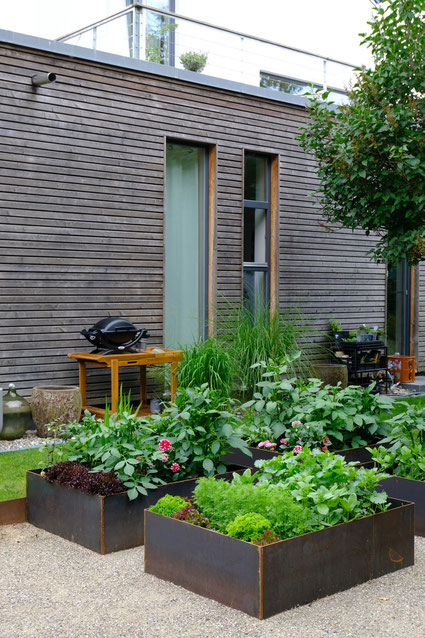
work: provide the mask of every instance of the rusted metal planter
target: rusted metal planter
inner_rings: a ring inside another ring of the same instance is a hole
[[[229,453],[223,456],[223,460],[237,464],[243,464],[249,467],[253,468],[256,460],[268,460],[282,454],[282,452],[273,452],[266,449],[254,447],[248,447],[252,454],[252,457],[245,454],[240,450],[232,448]],[[365,447],[375,447],[380,444],[374,444],[369,446],[363,446],[355,448],[349,448],[342,450],[335,450],[335,454],[343,456],[347,462],[358,462],[362,464],[372,463],[372,455]]]
[[[401,477],[393,476],[380,482],[380,486],[386,491],[389,497],[413,502],[415,506],[415,516],[414,533],[419,536],[425,536],[425,481],[420,481]]]
[[[394,500],[390,510],[262,547],[232,538],[219,533],[147,511],[145,517],[145,572],[151,574],[255,617],[262,619],[337,592],[342,591],[369,580],[414,564],[413,504]]]
[[[19,499],[14,499],[0,502],[0,525],[6,525],[27,522],[27,513],[26,498],[17,498]]]
[[[153,505],[166,494],[184,497],[192,497],[197,479],[188,479],[164,485],[154,490],[149,490],[146,496],[141,495],[136,499],[130,502],[126,492],[105,496],[86,494],[76,489],[56,483],[49,483],[40,474],[41,470],[27,471],[27,510],[28,522],[35,526],[74,542],[99,553],[104,554],[139,546],[144,544],[144,510]],[[242,471],[239,465],[216,477],[231,480],[233,471]]]

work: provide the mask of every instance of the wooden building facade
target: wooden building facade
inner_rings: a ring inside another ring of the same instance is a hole
[[[372,263],[367,254],[373,244],[373,238],[341,229],[330,233],[310,195],[317,185],[313,162],[299,147],[295,138],[306,117],[303,98],[216,80],[186,71],[166,70],[162,66],[0,31],[0,201],[0,387],[12,381],[27,396],[34,385],[77,383],[77,365],[66,358],[67,352],[91,348],[78,332],[106,316],[123,316],[151,332],[150,344],[162,345],[164,324],[164,209],[166,146],[168,140],[205,147],[209,166],[208,195],[209,227],[208,290],[209,312],[221,299],[240,300],[242,295],[243,251],[244,156],[249,152],[269,157],[271,168],[271,199],[270,300],[284,309],[295,306],[306,315],[317,334],[326,330],[329,317],[338,317],[349,330],[364,322],[385,327],[386,268]],[[34,90],[30,80],[34,73],[55,72],[58,81]],[[97,398],[104,398],[105,380],[101,375],[91,383]],[[425,326],[417,319],[417,336],[423,337]],[[418,357],[425,362],[425,349],[419,348]],[[417,277],[417,288],[425,286]]]

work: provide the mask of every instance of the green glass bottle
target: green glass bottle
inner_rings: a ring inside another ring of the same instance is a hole
[[[31,417],[31,408],[29,403],[22,397],[17,394],[14,384],[9,384],[9,390],[3,398],[3,411],[2,409],[3,420],[2,427],[0,427],[0,440],[12,440],[20,438],[24,435],[28,427]]]

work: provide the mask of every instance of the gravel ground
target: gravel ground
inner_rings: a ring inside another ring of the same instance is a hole
[[[0,527],[0,638],[330,638],[425,638],[425,538],[416,538],[416,562],[415,566],[364,584],[350,590],[260,621],[143,573],[143,547],[102,556],[27,524]]]
[[[19,450],[32,447],[37,447],[47,440],[37,436],[37,432],[34,430],[27,430],[26,434],[22,438],[13,440],[12,441],[0,440],[0,452],[7,451],[12,451]]]

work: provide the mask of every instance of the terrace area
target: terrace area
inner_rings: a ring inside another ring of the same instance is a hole
[[[106,18],[59,38],[60,42],[176,68],[200,72],[213,77],[294,95],[301,95],[309,91],[311,86],[331,91],[331,97],[337,104],[346,102],[345,88],[353,78],[354,64],[322,56],[316,53],[283,45],[279,43],[238,32],[164,10],[156,9],[144,4],[136,2],[127,8]]]

